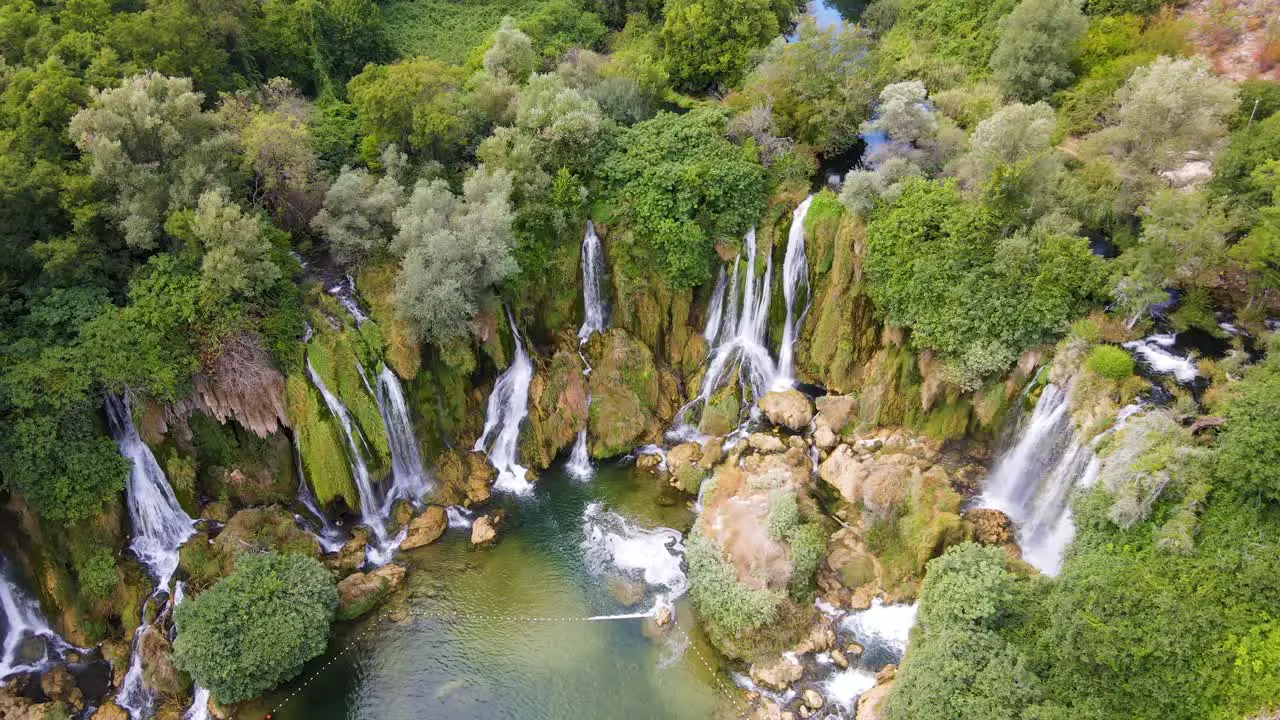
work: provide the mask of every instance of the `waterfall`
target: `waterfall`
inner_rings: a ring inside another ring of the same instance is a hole
[[[328,288],[328,293],[334,296],[355,321],[357,326],[363,325],[369,318],[361,309],[356,298],[356,291],[354,278],[348,273],[344,276],[342,281]]]
[[[150,572],[158,588],[166,589],[178,563],[178,547],[195,533],[193,520],[182,510],[167,479],[148,446],[141,440],[133,423],[127,397],[107,395],[106,403],[109,428],[121,455],[130,461],[131,467],[126,486],[127,503],[133,530],[131,547],[138,558]]]
[[[447,527],[456,529],[469,528],[472,526],[474,518],[473,513],[465,507],[458,505],[451,505],[446,507]]]
[[[584,320],[578,333],[579,343],[585,343],[591,334],[603,331],[605,327],[607,308],[604,298],[602,281],[605,270],[601,243],[592,223],[588,220],[581,253],[581,264],[583,280]]]
[[[714,346],[719,333],[723,314],[723,307],[727,277],[723,264],[720,268],[716,283],[712,292],[706,324],[703,333],[709,347]]]
[[[1178,383],[1186,385],[1192,383],[1198,376],[1198,369],[1193,360],[1176,354],[1172,350],[1176,342],[1176,334],[1156,334],[1146,338],[1124,343],[1123,347],[1130,350],[1155,374],[1172,374]]]
[[[794,385],[793,368],[793,346],[797,327],[802,321],[807,308],[797,318],[794,309],[797,294],[802,285],[808,294],[808,268],[805,250],[805,220],[813,198],[811,194],[794,210],[783,266],[783,291],[786,311],[784,328],[779,351],[778,371],[774,383],[774,389],[785,389]]]
[[[392,463],[392,483],[388,491],[382,514],[384,518],[390,515],[391,505],[398,499],[405,499],[417,505],[431,488],[431,481],[423,466],[417,440],[410,417],[399,378],[384,364],[377,378],[377,403],[386,428]]]
[[[581,264],[583,279],[584,320],[578,334],[580,344],[579,352],[584,364],[584,376],[589,376],[591,368],[581,350],[593,333],[604,332],[607,308],[604,299],[602,280],[605,272],[601,244],[592,223],[588,220],[581,253]],[[566,468],[570,475],[582,481],[589,480],[593,474],[588,449],[586,424],[579,430]],[[589,387],[586,406],[590,407],[591,397]]]
[[[50,661],[49,651],[50,647],[59,655],[72,648],[48,624],[40,611],[38,604],[23,591],[7,574],[5,565],[0,562],[0,617],[4,618],[0,629],[0,685],[8,677],[18,673],[37,672],[43,670]],[[24,657],[23,644],[34,638],[41,640],[38,657]]]
[[[979,505],[1002,510],[1014,522],[1023,558],[1046,574],[1055,574],[1061,567],[1062,553],[1074,534],[1069,505],[1071,491],[1078,486],[1090,484],[1097,475],[1100,466],[1090,443],[1083,443],[1075,436],[1068,410],[1067,393],[1053,384],[1047,384],[1043,389],[1030,417],[1018,430],[1015,442],[1002,453],[986,483]]]
[[[297,498],[299,502],[313,518],[314,522],[308,522],[299,516],[295,516],[296,521],[312,528],[312,533],[326,553],[337,551],[344,546],[347,538],[344,532],[334,524],[322,510],[306,477],[296,443],[291,443],[299,486]]]
[[[131,467],[126,486],[127,502],[133,530],[131,548],[156,581],[155,591],[148,602],[169,591],[169,584],[179,562],[178,547],[194,534],[194,522],[181,508],[166,477],[149,448],[140,438],[133,423],[127,397],[107,395],[106,402],[108,425],[121,455],[130,460]],[[147,611],[144,602],[143,619],[133,637],[130,665],[115,700],[134,720],[151,716],[155,697],[143,684],[139,643],[148,626],[146,621]]]
[[[196,686],[194,690],[192,703],[182,716],[182,720],[209,720],[211,716],[208,708],[210,697],[210,692],[206,689],[202,687]]]
[[[384,517],[380,514],[382,507],[368,470],[363,453],[364,440],[344,404],[330,392],[308,358],[307,363],[308,376],[321,394],[330,413],[339,423],[346,441],[349,465],[359,496],[362,523],[368,526],[372,534],[370,547],[368,551],[369,560],[375,564],[385,564],[394,549],[387,534]]]
[[[488,400],[485,423],[482,433],[473,447],[474,451],[485,452],[498,473],[494,488],[504,491],[519,494],[529,493],[533,485],[528,481],[526,469],[518,464],[518,445],[520,426],[528,411],[528,392],[533,370],[509,309],[507,315],[515,343],[515,357],[510,365],[497,380]]]

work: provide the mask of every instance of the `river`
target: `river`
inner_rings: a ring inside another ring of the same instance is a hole
[[[274,717],[282,720],[373,719],[423,717],[510,718],[712,718],[731,701],[709,666],[714,654],[699,634],[687,597],[677,602],[677,626],[656,640],[645,637],[642,620],[585,621],[577,618],[646,611],[654,592],[633,608],[624,607],[608,592],[604,578],[592,569],[583,545],[583,513],[593,502],[617,513],[637,527],[686,530],[693,518],[683,499],[670,495],[658,479],[618,466],[600,468],[592,483],[579,483],[558,466],[542,475],[532,495],[498,498],[511,514],[495,548],[472,549],[466,529],[450,529],[438,543],[396,557],[411,568],[403,592],[377,611],[382,615],[338,628],[327,654],[309,664],[301,677],[264,699],[255,710],[276,709]],[[385,615],[401,608],[407,617],[395,623]],[[567,621],[525,618],[576,618]]]

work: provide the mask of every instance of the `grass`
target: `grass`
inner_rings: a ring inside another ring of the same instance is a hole
[[[521,19],[535,10],[542,0],[391,0],[384,5],[383,16],[392,47],[402,57],[428,56],[443,61],[458,64],[464,63],[472,49],[486,39],[488,35],[497,29],[503,16],[509,15]]]

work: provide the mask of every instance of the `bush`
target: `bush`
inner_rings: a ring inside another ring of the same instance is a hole
[[[97,547],[85,558],[76,564],[76,573],[82,595],[90,599],[104,599],[110,597],[117,583],[116,560],[110,548],[104,547]]]
[[[1130,353],[1118,347],[1111,345],[1098,345],[1091,350],[1086,361],[1086,365],[1090,371],[1103,377],[1122,382],[1133,374],[1135,365],[1134,360]]]
[[[1223,481],[1239,489],[1248,496],[1262,498],[1271,502],[1280,502],[1280,372],[1275,368],[1274,349],[1268,357],[1268,365],[1252,369],[1233,390],[1222,412],[1228,423],[1221,434],[1215,467],[1216,475]]]
[[[328,570],[314,557],[273,553],[240,556],[235,571],[208,590],[175,608],[174,617],[179,633],[174,643],[173,659],[178,668],[190,674],[197,684],[209,689],[216,703],[227,704],[251,699],[298,675],[305,663],[324,652],[338,600],[334,581]]]
[[[732,635],[762,627],[776,619],[779,604],[783,598],[779,593],[764,589],[754,589],[740,582],[735,568],[708,539],[695,531],[688,539],[686,553],[691,594],[698,611],[711,625],[715,632]]]

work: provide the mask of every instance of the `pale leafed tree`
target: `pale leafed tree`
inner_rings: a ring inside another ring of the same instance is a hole
[[[265,222],[256,215],[244,213],[238,205],[227,200],[224,190],[214,189],[203,193],[189,221],[189,233],[203,246],[204,252],[201,268],[202,286],[206,296],[254,299],[280,278],[281,270],[272,259],[272,245]]]
[[[500,27],[495,35],[493,44],[483,55],[483,66],[489,74],[516,82],[523,82],[534,70],[538,57],[532,46],[530,38],[522,31],[517,28],[513,17],[507,16],[502,19]]]
[[[405,158],[392,144],[383,153],[384,176],[378,178],[362,168],[344,168],[325,194],[323,207],[312,220],[312,225],[329,243],[330,251],[339,262],[348,265],[357,265],[387,250],[388,244],[394,231],[393,214],[405,201],[405,191],[399,178]]]
[[[1008,95],[1027,101],[1041,100],[1057,89],[1068,85],[1075,75],[1072,66],[1080,39],[1088,28],[1088,20],[1081,9],[1079,0],[1022,0],[1000,23],[1000,38],[989,62],[995,77]]]

